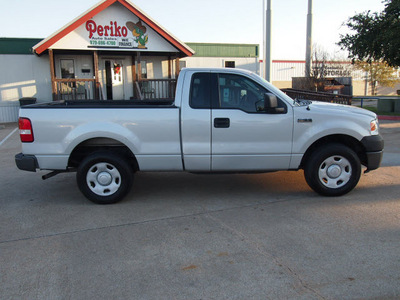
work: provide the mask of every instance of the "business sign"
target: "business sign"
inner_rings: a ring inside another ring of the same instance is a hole
[[[102,24],[98,24],[93,20],[88,20],[85,25],[89,39],[89,43],[88,47],[100,48],[104,47],[119,48],[147,49],[146,45],[148,41],[148,36],[146,27],[139,21],[135,23],[130,21],[126,22],[125,25],[119,25],[117,21],[111,21],[106,25]]]
[[[118,2],[116,2],[99,13],[62,38],[50,47],[54,49],[75,50],[93,50],[97,49],[105,51],[118,51],[169,52],[178,52],[178,50],[150,26]]]
[[[321,64],[323,65],[319,66],[318,65],[313,67],[313,71],[316,73],[320,73],[318,72],[323,71],[323,76],[326,77],[350,77],[351,75],[351,71],[350,69],[340,65],[339,64],[335,65],[328,65],[323,63]]]

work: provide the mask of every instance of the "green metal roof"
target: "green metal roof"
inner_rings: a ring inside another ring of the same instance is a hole
[[[33,52],[32,47],[44,39],[34,38],[0,38],[0,54],[33,54]]]
[[[195,51],[194,57],[259,57],[259,45],[255,44],[234,44],[212,43],[185,43]]]
[[[234,44],[212,43],[185,43],[196,52],[193,56],[202,57],[254,57],[254,58],[259,56],[259,45],[255,44]],[[32,47],[44,39],[37,38],[0,38],[0,54],[33,54]]]

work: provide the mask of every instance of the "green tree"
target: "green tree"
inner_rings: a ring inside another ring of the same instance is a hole
[[[400,0],[385,0],[385,8],[383,12],[373,12],[369,11],[357,14],[349,18],[345,24],[353,32],[341,36],[339,43],[342,49],[349,51],[349,57],[354,61],[358,60],[365,61],[370,63],[374,61],[385,61],[389,66],[396,67],[400,67],[400,39],[399,35],[400,31]]]
[[[387,63],[383,62],[371,61],[373,62],[356,61],[354,64],[356,68],[360,69],[368,73],[368,81],[370,84],[373,95],[376,95],[376,88],[378,83],[382,86],[394,87],[400,80],[397,76],[397,69],[389,66]]]

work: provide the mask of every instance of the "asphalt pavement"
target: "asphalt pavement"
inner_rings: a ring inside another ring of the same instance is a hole
[[[117,204],[105,206],[92,204],[80,194],[75,181],[75,174],[61,174],[45,181],[40,178],[45,172],[31,173],[17,170],[13,156],[21,150],[16,124],[4,124],[0,129],[0,299],[400,299],[400,121],[381,121],[381,131],[385,139],[385,152],[381,168],[363,175],[355,190],[342,197],[326,198],[315,194],[306,184],[302,171],[249,175],[197,175],[182,173],[137,173],[132,190],[126,199]]]

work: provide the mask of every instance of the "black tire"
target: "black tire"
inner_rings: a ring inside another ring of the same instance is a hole
[[[325,196],[338,196],[343,195],[351,191],[357,184],[361,175],[361,165],[360,160],[356,153],[347,146],[340,144],[333,143],[322,146],[312,153],[306,163],[304,170],[306,180],[309,186],[316,192]]]
[[[84,159],[80,164],[77,171],[77,183],[80,190],[86,198],[95,203],[100,204],[113,204],[123,199],[123,197],[127,195],[131,187],[133,179],[133,171],[130,165],[121,157],[110,152],[103,151],[101,152],[95,152]]]

